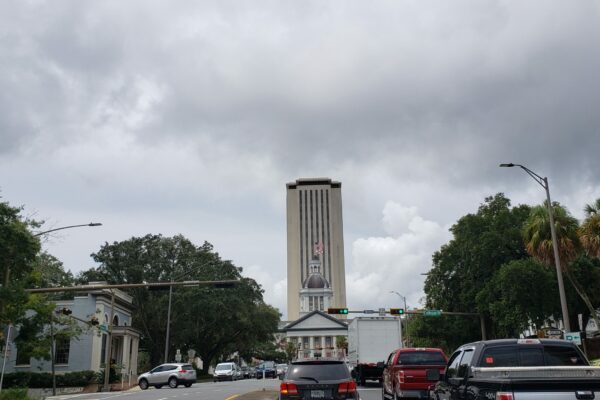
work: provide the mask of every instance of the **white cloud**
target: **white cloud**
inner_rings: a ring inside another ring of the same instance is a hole
[[[405,296],[409,307],[417,307],[424,294],[422,285],[424,277],[421,273],[427,272],[431,267],[431,255],[452,237],[447,228],[433,221],[427,220],[418,215],[418,207],[407,207],[388,200],[383,210],[382,224],[390,236],[356,239],[352,245],[352,266],[347,275],[348,306],[353,309],[373,309],[403,305],[397,295],[389,292],[396,291]]]

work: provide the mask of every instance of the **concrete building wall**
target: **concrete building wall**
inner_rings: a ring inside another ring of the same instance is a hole
[[[314,253],[316,243],[322,244],[322,253],[318,255],[321,266],[321,272],[330,284],[334,294],[331,307],[346,307],[344,252],[341,187],[341,183],[332,181],[327,178],[312,178],[310,179],[299,179],[287,185],[287,244],[288,320],[294,320],[299,318],[300,308],[299,292],[302,287],[302,283],[309,273],[308,265]]]

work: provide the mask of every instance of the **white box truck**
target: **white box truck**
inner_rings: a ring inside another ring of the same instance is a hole
[[[348,358],[349,362],[352,367],[352,377],[361,385],[365,385],[365,380],[374,380],[381,381],[383,372],[383,364],[387,359],[391,352],[402,347],[402,328],[400,318],[390,317],[356,317],[350,323],[348,329]]]

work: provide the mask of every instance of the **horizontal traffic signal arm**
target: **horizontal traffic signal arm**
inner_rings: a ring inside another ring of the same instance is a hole
[[[230,288],[240,283],[240,280],[220,280],[216,281],[193,281],[171,282],[144,283],[124,284],[117,284],[111,285],[107,284],[97,285],[92,285],[65,287],[37,288],[33,289],[27,289],[24,291],[31,293],[43,293],[66,292],[72,291],[89,292],[104,289],[117,289],[140,288],[156,288],[174,286],[194,287],[199,286],[212,286],[216,288]]]
[[[328,314],[340,314],[344,315],[349,313],[348,309],[346,308],[328,308],[327,311]]]

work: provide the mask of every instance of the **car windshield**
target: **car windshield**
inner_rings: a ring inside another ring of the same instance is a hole
[[[310,380],[314,379],[320,382],[325,381],[350,379],[350,374],[344,363],[340,362],[321,362],[319,363],[295,363],[291,364],[285,377],[286,380]]]
[[[413,352],[401,352],[399,357],[398,364],[405,365],[445,365],[446,361],[442,354],[436,351],[415,351]]]
[[[219,364],[221,365],[217,365],[216,370],[217,371],[231,370],[232,369],[232,365],[230,364]]]

